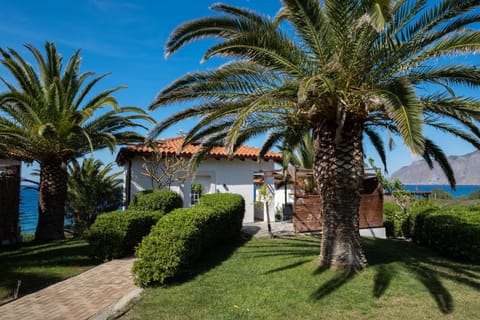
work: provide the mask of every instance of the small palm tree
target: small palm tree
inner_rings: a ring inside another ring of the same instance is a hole
[[[222,143],[231,151],[253,136],[269,133],[263,147],[264,152],[287,137],[303,137],[306,131],[312,131],[314,179],[319,191],[323,217],[323,233],[319,261],[321,265],[359,271],[367,264],[358,233],[360,192],[364,168],[364,137],[372,141],[385,165],[384,136],[399,136],[412,153],[420,155],[432,166],[434,160],[438,162],[453,185],[455,181],[444,152],[425,134],[424,127],[428,126],[456,136],[480,148],[480,133],[476,124],[480,114],[479,100],[458,95],[459,85],[480,88],[480,69],[464,60],[452,60],[452,57],[474,53],[480,49],[480,34],[474,25],[480,21],[479,1],[444,0],[435,2],[423,0],[282,0],[283,7],[274,18],[267,17],[250,10],[217,3],[211,8],[221,14],[187,22],[175,29],[166,45],[167,57],[188,43],[199,39],[212,38],[219,40],[208,48],[203,58],[224,57],[234,60],[213,70],[188,74],[178,79],[162,90],[152,104],[151,110],[166,105],[188,102],[191,106],[159,123],[150,134],[152,138],[171,125],[184,119],[201,117],[200,121],[187,134],[185,144],[203,140],[204,148],[198,159],[216,143]],[[450,61],[442,65],[437,61]]]
[[[150,120],[141,109],[133,107],[120,107],[112,94],[123,87],[106,90],[96,95],[92,93],[92,88],[107,75],[96,77],[89,82],[92,72],[79,73],[81,59],[78,51],[71,56],[63,69],[62,58],[57,52],[55,44],[46,42],[45,47],[46,53],[44,57],[37,49],[30,45],[25,45],[37,62],[38,71],[29,64],[13,49],[0,49],[1,61],[16,82],[17,86],[1,78],[9,91],[0,93],[0,152],[17,159],[28,162],[38,162],[40,167],[39,206],[39,219],[35,236],[37,240],[45,241],[63,238],[65,203],[67,192],[67,165],[73,160],[89,152],[106,147],[113,152],[116,145],[133,141],[142,141],[141,135],[128,129],[142,126],[134,121],[138,119]],[[112,107],[102,113],[104,107]]]
[[[123,174],[120,172],[112,173],[113,163],[110,163],[104,166],[101,161],[90,158],[85,158],[81,165],[73,163],[68,166],[68,191],[66,205],[67,216],[73,223],[73,227],[74,235],[81,236],[84,232],[95,220],[98,215],[104,212],[117,210],[122,205],[123,195],[122,179],[118,178]]]

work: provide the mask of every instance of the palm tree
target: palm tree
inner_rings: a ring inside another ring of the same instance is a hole
[[[295,183],[297,187],[304,190],[310,194],[317,194],[314,181],[311,175],[302,178],[298,177],[296,181],[288,181],[287,172],[289,166],[294,166],[298,168],[309,169],[313,169],[314,156],[312,131],[310,130],[305,132],[301,138],[295,134],[289,135],[288,133],[282,140],[281,145],[278,146],[282,153],[283,163],[282,163],[284,174],[281,182],[277,182],[276,184],[278,188],[287,186],[287,184]]]
[[[117,144],[133,141],[141,141],[142,137],[135,132],[126,130],[129,128],[141,127],[135,119],[149,119],[142,110],[134,107],[119,107],[115,98],[111,94],[123,87],[106,90],[96,95],[90,90],[107,75],[96,77],[90,81],[93,72],[79,73],[81,59],[78,51],[72,55],[63,69],[62,58],[57,52],[55,44],[46,42],[45,47],[46,53],[43,57],[38,50],[30,45],[25,45],[37,62],[38,72],[13,49],[0,49],[1,61],[17,83],[18,88],[4,78],[0,78],[9,90],[0,94],[0,151],[11,157],[28,162],[38,162],[40,169],[39,204],[39,219],[35,236],[36,240],[45,241],[63,238],[65,203],[67,192],[67,166],[72,160],[89,152],[107,147],[113,152]],[[109,105],[111,110],[102,111]]]
[[[123,172],[116,172],[112,173],[113,163],[110,163],[104,166],[100,160],[95,160],[92,158],[85,158],[80,166],[75,161],[68,166],[68,191],[66,204],[67,218],[72,219],[74,235],[81,236],[84,232],[95,220],[98,215],[104,212],[118,210],[122,204],[123,196],[122,179],[120,177]]]
[[[313,142],[312,131],[306,131],[302,137],[285,137],[282,142],[279,148],[281,150],[283,159],[283,166],[285,170],[290,164],[291,165],[302,168],[309,169],[313,169],[314,152],[313,151]]]
[[[473,28],[480,18],[478,1],[446,0],[433,3],[427,0],[282,0],[283,7],[273,19],[246,9],[217,3],[211,8],[220,14],[184,23],[172,33],[166,45],[166,56],[171,55],[188,43],[205,38],[213,38],[219,40],[208,48],[203,58],[226,57],[232,60],[212,70],[187,74],[160,91],[150,108],[187,102],[190,106],[157,124],[149,134],[152,138],[173,124],[184,119],[201,117],[200,121],[187,134],[184,144],[203,140],[204,151],[198,155],[197,160],[215,143],[222,143],[231,151],[253,136],[268,133],[262,148],[264,152],[287,137],[296,136],[299,140],[308,129],[313,131],[314,177],[320,195],[324,221],[319,263],[328,267],[341,267],[351,271],[361,270],[367,264],[358,233],[360,189],[364,168],[363,138],[371,140],[385,163],[384,137],[399,136],[412,153],[422,156],[432,167],[434,159],[443,168],[452,186],[456,183],[444,152],[425,134],[424,127],[429,126],[458,137],[480,148],[480,133],[475,122],[479,117],[479,100],[457,95],[458,88],[464,85],[475,88],[480,87],[480,70],[464,61],[451,58],[477,52],[480,48],[480,33]]]

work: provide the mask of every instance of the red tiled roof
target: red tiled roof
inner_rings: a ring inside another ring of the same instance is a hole
[[[157,143],[158,152],[159,152],[166,156],[172,156],[187,157],[189,158],[199,151],[201,147],[200,143],[189,144],[182,149],[181,148],[185,138],[183,137],[176,137],[159,140]],[[148,156],[154,152],[153,147],[143,144],[122,147],[117,156],[116,161],[119,165],[125,164],[126,160],[138,155]],[[248,146],[240,146],[232,156],[232,158],[239,159],[248,159],[257,160],[260,152],[260,149]],[[207,157],[214,158],[228,158],[230,153],[221,146],[213,148],[207,155]],[[269,151],[264,155],[263,159],[267,161],[269,160],[278,161],[278,162],[282,160],[282,155],[279,153]]]

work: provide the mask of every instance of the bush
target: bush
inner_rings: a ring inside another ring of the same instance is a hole
[[[179,194],[169,190],[146,190],[137,193],[130,204],[129,209],[140,211],[156,211],[169,212],[177,208],[183,208],[183,201]]]
[[[480,189],[474,191],[469,194],[468,199],[473,200],[475,200],[480,199]]]
[[[133,271],[136,275],[136,284],[144,286],[154,283],[163,283],[168,279],[185,272],[190,268],[206,249],[236,237],[240,234],[245,207],[244,200],[240,195],[232,194],[218,194],[204,195],[194,207],[175,210],[169,214],[161,218],[153,228],[150,234],[145,237],[136,251],[138,259],[134,264]]]
[[[390,202],[384,202],[384,225],[386,232],[387,237],[403,237],[402,226],[406,218],[406,216],[401,207],[394,203]]]
[[[126,256],[133,253],[136,245],[140,242],[143,237],[149,233],[151,228],[160,218],[164,213],[160,211],[150,212],[128,210],[124,211],[117,211],[106,213],[99,215],[87,233],[86,238],[91,245],[94,257],[105,261]]]
[[[452,199],[452,195],[448,192],[442,189],[432,189],[431,192],[431,198],[435,200],[440,199],[444,200],[448,200]]]
[[[424,210],[415,215],[414,224],[412,228],[412,239],[419,244],[428,246],[444,255],[454,258],[468,260],[478,263],[480,262],[480,213],[476,208],[455,207],[453,208],[445,208],[433,210]]]

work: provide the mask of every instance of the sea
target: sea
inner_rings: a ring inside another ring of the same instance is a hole
[[[26,185],[21,187],[20,197],[19,220],[20,225],[22,234],[34,234],[38,220],[38,192],[36,189],[28,188]]]
[[[26,186],[22,186],[21,190],[20,211],[20,218],[21,234],[33,234],[35,231],[38,219],[38,191],[34,189],[28,188]],[[474,191],[480,189],[480,185],[461,185],[457,186],[456,191],[452,190],[450,186],[446,185],[405,185],[405,190],[416,191],[430,191],[433,189],[442,189],[450,193],[454,197],[467,196]]]

